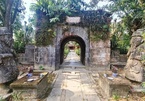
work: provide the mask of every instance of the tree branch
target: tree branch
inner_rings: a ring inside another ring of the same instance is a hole
[[[20,0],[17,0],[16,3],[15,9],[14,10],[14,14],[13,14],[11,23],[13,24],[16,18],[18,10],[18,5],[19,7]]]

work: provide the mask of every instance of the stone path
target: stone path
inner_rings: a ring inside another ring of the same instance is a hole
[[[64,61],[62,65],[60,66],[63,67],[68,67],[72,66],[77,67],[85,67],[80,61],[80,57],[78,56],[74,50],[71,50],[68,54],[66,58],[65,60],[64,58]]]
[[[88,71],[82,68],[72,69],[74,68],[66,68],[62,69],[58,71],[57,72],[57,78],[53,88],[50,94],[47,99],[47,101],[100,101],[100,100],[95,90],[96,90],[95,87],[95,83],[94,85],[93,81],[89,75]]]

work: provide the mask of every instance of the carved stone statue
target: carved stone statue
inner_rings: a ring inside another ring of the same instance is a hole
[[[5,27],[0,27],[0,84],[4,83],[11,82],[16,79],[17,79],[17,77],[19,73],[17,66],[16,68],[16,63],[15,63],[13,54],[12,45],[13,43],[12,34],[8,32],[7,28]]]
[[[131,41],[130,40],[131,47],[127,54],[128,56],[127,65],[126,63],[125,70],[125,74],[126,78],[130,79],[130,80],[138,82],[142,82],[143,81],[143,77],[144,65],[142,62],[143,60],[143,56],[145,56],[145,43],[142,36],[143,30],[140,29],[133,33]]]

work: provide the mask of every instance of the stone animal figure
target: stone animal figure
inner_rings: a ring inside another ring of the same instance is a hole
[[[11,82],[17,79],[18,74],[19,76],[19,71],[17,67],[16,66],[16,62],[14,61],[14,57],[12,53],[12,42],[13,44],[12,34],[10,33],[9,32],[7,28],[5,27],[0,27],[0,84],[4,83]]]
[[[128,58],[127,63],[125,67],[125,77],[132,81],[140,82],[144,81],[143,80],[144,75],[143,77],[144,66],[142,62],[143,61],[142,57],[144,53],[145,55],[145,45],[141,32],[142,34],[143,30],[137,30],[137,31],[133,33],[132,38],[130,42],[131,46],[130,51],[129,49],[127,56],[128,54]]]

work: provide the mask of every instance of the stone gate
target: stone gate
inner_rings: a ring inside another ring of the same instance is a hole
[[[36,41],[37,45],[34,50],[35,50],[35,54],[34,58],[35,69],[39,69],[40,65],[42,68],[42,66],[46,69],[55,70],[59,69],[64,60],[64,47],[69,41],[73,41],[77,42],[80,46],[81,50],[80,60],[84,66],[85,66],[89,69],[109,69],[110,65],[110,41],[108,35],[109,37],[109,31],[108,29],[105,33],[106,28],[103,26],[109,26],[111,20],[110,15],[108,12],[102,10],[98,10],[96,11],[86,11],[76,17],[70,17],[66,16],[65,20],[62,21],[56,24],[52,27],[48,27],[50,22],[49,21],[47,17],[43,12],[39,11],[37,15],[36,37]],[[94,34],[95,33],[90,30],[91,24],[95,22],[93,21],[97,21],[94,23],[103,23],[103,25],[96,28],[95,32],[97,32],[97,35],[101,35],[103,31],[104,33],[105,31],[104,38],[105,37],[107,37],[105,40],[101,39],[97,40],[93,40]],[[97,15],[93,18],[92,16],[93,14]],[[87,18],[91,22],[87,23]],[[99,18],[96,17],[100,16],[99,17]],[[30,52],[32,51],[27,51]]]

